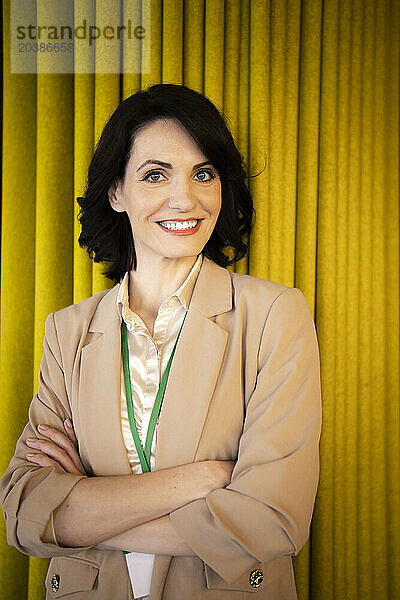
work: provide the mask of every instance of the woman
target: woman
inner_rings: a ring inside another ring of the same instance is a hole
[[[293,600],[297,598],[291,557],[296,555],[307,540],[318,482],[321,409],[318,344],[314,324],[301,290],[226,270],[226,266],[244,256],[248,248],[242,239],[250,232],[253,208],[242,159],[220,113],[207,98],[183,86],[160,84],[138,92],[120,104],[106,124],[90,164],[85,198],[80,199],[82,231],[80,242],[97,261],[109,261],[108,275],[117,285],[77,304],[48,315],[38,392],[31,402],[29,418],[1,484],[2,504],[6,518],[9,543],[25,554],[52,557],[46,580],[47,598],[62,597],[99,599],[145,597],[155,600],[245,598],[245,592],[256,593],[261,600]],[[232,247],[235,255],[230,262],[221,249]]]

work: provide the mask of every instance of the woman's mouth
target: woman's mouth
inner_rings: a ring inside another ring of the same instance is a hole
[[[201,223],[202,219],[193,219],[193,220],[174,221],[176,220],[167,221],[169,220],[157,222],[161,229],[167,233],[175,235],[190,235],[195,233],[199,230]]]

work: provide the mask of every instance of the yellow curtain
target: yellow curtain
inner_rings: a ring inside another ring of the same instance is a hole
[[[3,183],[1,236],[0,473],[4,472],[27,417],[27,408],[36,388],[42,348],[46,315],[112,285],[77,245],[76,197],[83,192],[85,174],[93,148],[107,119],[120,100],[151,83],[182,83],[206,94],[226,114],[238,145],[252,173],[263,172],[249,183],[257,214],[248,255],[234,270],[301,288],[316,320],[320,346],[323,405],[320,481],[310,540],[294,560],[299,599],[338,599],[393,600],[400,597],[399,524],[399,176],[399,0],[142,0],[142,20],[150,12],[151,25],[150,72],[112,73],[10,74],[10,0],[3,1]],[[0,600],[43,600],[46,560],[26,557],[7,545],[2,522],[0,544]],[[96,0],[96,18],[107,18],[111,2]],[[124,47],[124,60],[139,66],[141,59]],[[74,20],[79,22],[83,3],[75,1]],[[106,50],[103,41],[95,48],[99,55]],[[127,18],[123,1],[121,17]]]

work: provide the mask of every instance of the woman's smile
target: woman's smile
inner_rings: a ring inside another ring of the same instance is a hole
[[[187,220],[169,220],[157,222],[161,229],[167,233],[180,236],[191,235],[197,232],[201,225],[202,219],[189,219]]]

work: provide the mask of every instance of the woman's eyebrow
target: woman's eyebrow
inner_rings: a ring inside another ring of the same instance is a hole
[[[138,171],[148,164],[157,164],[166,168],[172,169],[172,164],[157,160],[153,159],[148,159],[150,160],[145,161],[142,165],[138,167],[137,171]],[[208,161],[207,161],[200,163],[193,166],[193,170],[206,165],[211,165],[212,167],[212,163]]]

